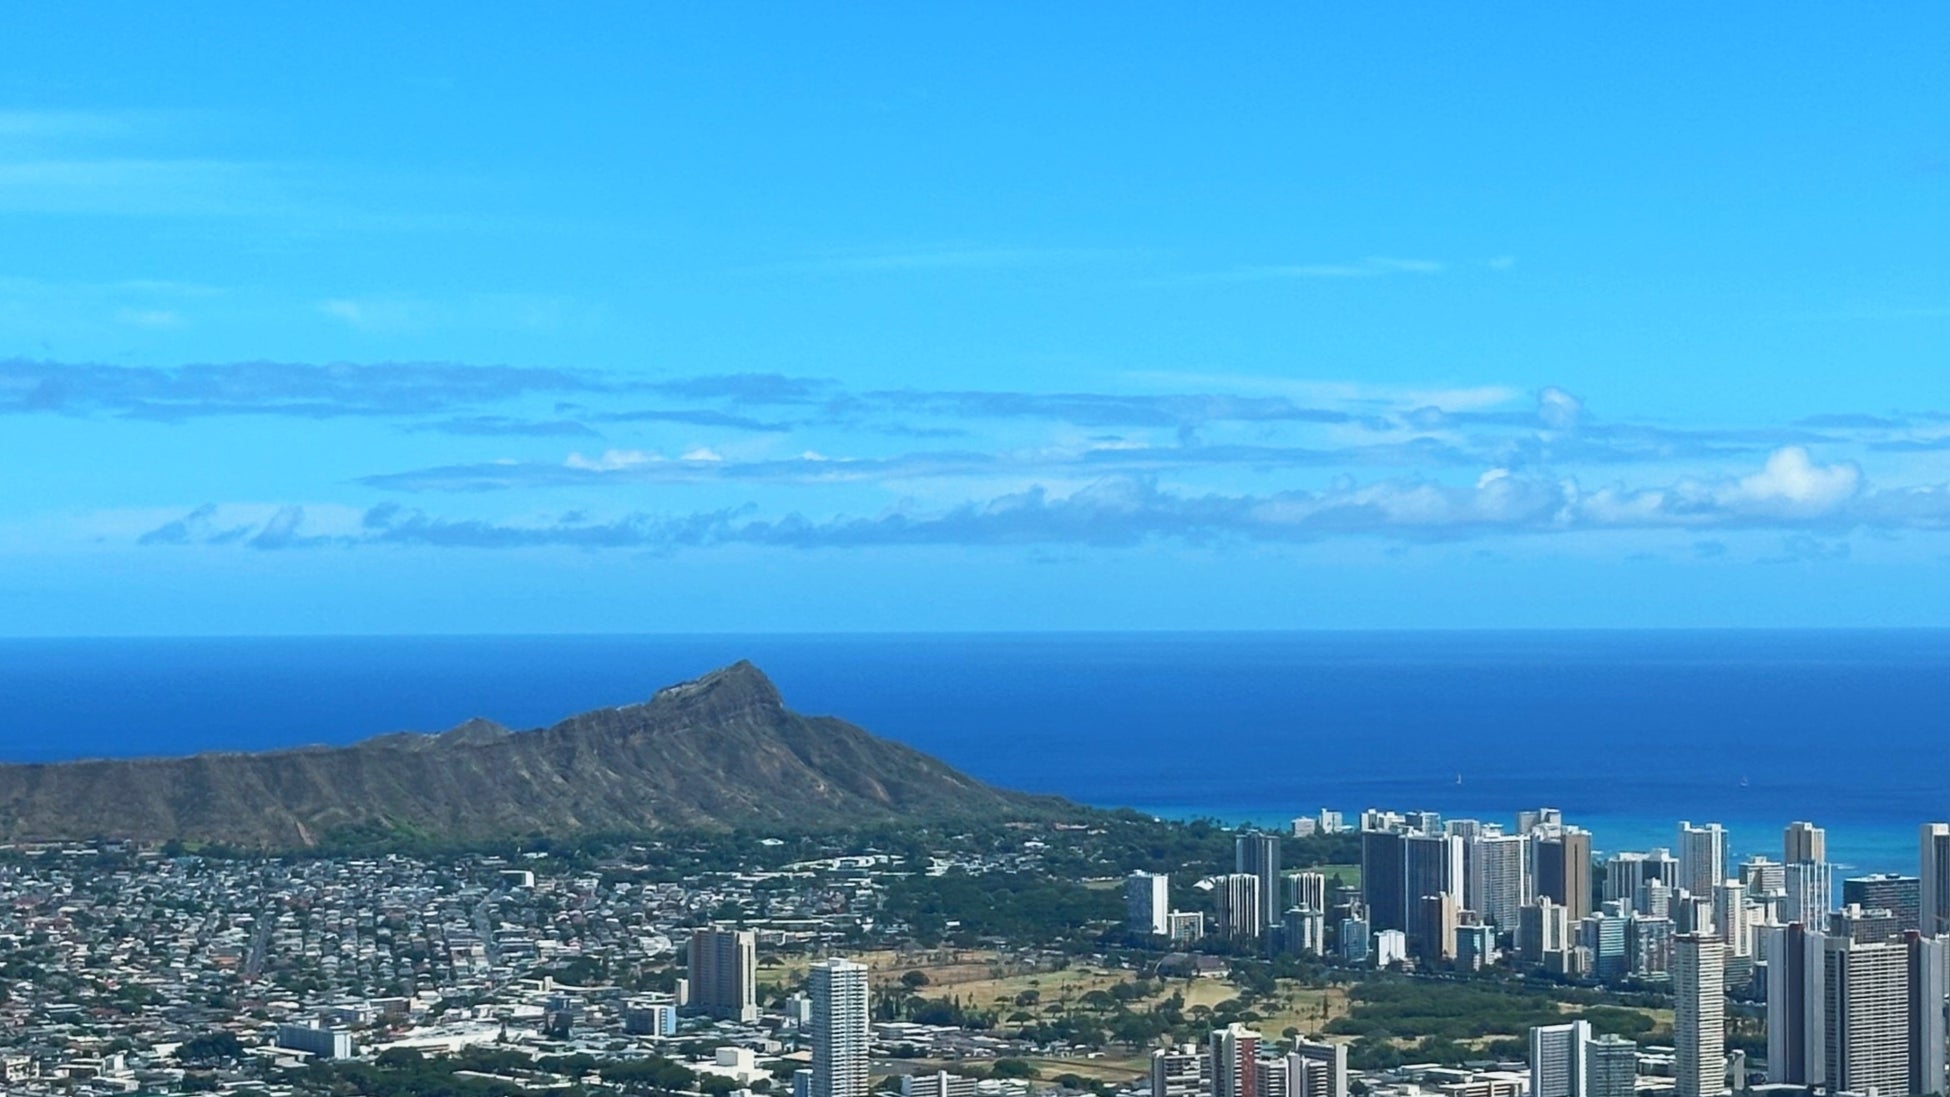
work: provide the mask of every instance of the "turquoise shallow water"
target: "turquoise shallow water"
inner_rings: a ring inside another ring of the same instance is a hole
[[[1916,825],[1950,814],[1950,631],[1843,632],[1613,632],[524,637],[0,641],[0,759],[25,761],[338,743],[396,729],[438,730],[478,714],[526,728],[591,707],[642,700],[659,687],[743,657],[757,661],[799,710],[841,715],[1000,784],[1167,814],[1278,822],[1325,805],[1353,814],[1370,805],[1506,820],[1521,808],[1552,805],[1593,830],[1602,850],[1672,845],[1676,820],[1719,821],[1731,828],[1733,853],[1779,853],[1780,826],[1803,817],[1829,828],[1831,858],[1862,869],[1914,871]]]

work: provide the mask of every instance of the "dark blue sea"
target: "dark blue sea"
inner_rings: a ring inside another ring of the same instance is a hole
[[[440,730],[477,714],[525,729],[592,707],[626,703],[740,657],[757,661],[799,711],[840,716],[939,756],[992,783],[1161,814],[1275,823],[1328,806],[1350,814],[1373,805],[1507,821],[1518,809],[1552,805],[1593,830],[1602,850],[1670,846],[1678,819],[1727,824],[1735,853],[1780,856],[1780,826],[1804,817],[1828,828],[1831,858],[1859,869],[1915,872],[1917,824],[1950,815],[1950,632],[1522,632],[554,637],[0,640],[0,761],[38,761],[342,743],[393,730]]]

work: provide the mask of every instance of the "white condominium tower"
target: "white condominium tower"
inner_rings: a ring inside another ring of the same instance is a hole
[[[1347,1044],[1313,1043],[1302,1038],[1296,1039],[1292,1050],[1288,1055],[1289,1072],[1288,1097],[1348,1097]]]
[[[1465,905],[1507,934],[1517,931],[1521,912],[1532,896],[1529,860],[1530,844],[1527,837],[1520,835],[1484,834],[1471,841],[1467,859],[1469,877],[1464,897]]]
[[[1585,1067],[1585,1045],[1591,1038],[1590,1022],[1576,1021],[1563,1024],[1532,1027],[1529,1033],[1530,1097],[1586,1097]]]
[[[1141,872],[1132,873],[1126,880],[1125,891],[1127,926],[1131,932],[1163,936],[1169,933],[1169,880],[1167,875]]]
[[[1780,917],[1782,924],[1799,923],[1817,929],[1824,925],[1833,903],[1832,865],[1824,861],[1787,863],[1783,868],[1784,896]]]
[[[1216,919],[1221,933],[1234,938],[1245,939],[1259,936],[1265,927],[1258,875],[1249,873],[1236,873],[1216,877],[1215,882]]]
[[[1158,1049],[1152,1053],[1150,1075],[1152,1097],[1201,1097],[1204,1087],[1204,1061],[1196,1046],[1187,1044],[1177,1048]]]
[[[1724,1051],[1724,944],[1714,935],[1690,933],[1675,937],[1672,979],[1675,992],[1675,1097],[1713,1097],[1726,1091],[1726,1063]]]
[[[1678,876],[1676,886],[1684,888],[1694,897],[1711,898],[1715,890],[1727,877],[1725,831],[1717,822],[1698,827],[1682,820],[1678,826]]]
[[[808,993],[811,1000],[811,1097],[867,1097],[869,1090],[869,1013],[868,968],[864,965],[836,957],[811,966]]]
[[[1286,893],[1284,899],[1286,908],[1296,907],[1310,911],[1324,913],[1328,910],[1327,879],[1324,873],[1309,871],[1285,873]]]
[[[1281,841],[1277,834],[1262,832],[1247,832],[1235,836],[1235,873],[1252,875],[1258,879],[1259,926],[1276,924],[1284,910],[1281,900]]]
[[[1767,929],[1768,1075],[1770,1082],[1824,1088],[1829,1092],[1878,1093],[1886,1097],[1917,1097],[1944,1092],[1945,941],[1910,933],[1867,941],[1846,935],[1827,935],[1794,925]]]
[[[1714,895],[1715,928],[1726,947],[1727,958],[1752,956],[1752,940],[1747,899],[1748,889],[1738,880],[1727,880],[1718,887]]]

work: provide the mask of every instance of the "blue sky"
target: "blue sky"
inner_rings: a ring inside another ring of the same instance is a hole
[[[317,12],[210,5],[13,6],[0,15],[0,38],[17,45],[0,75],[0,458],[0,634],[1950,625],[1950,254],[1950,10],[1924,5],[1464,9],[1460,7],[887,5],[342,6]]]

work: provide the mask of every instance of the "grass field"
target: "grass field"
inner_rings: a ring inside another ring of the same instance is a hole
[[[1075,962],[1060,969],[1047,957],[1007,954],[989,950],[884,950],[855,954],[852,958],[868,964],[875,985],[896,985],[908,971],[919,971],[927,980],[917,993],[930,998],[953,998],[972,1008],[993,1009],[999,1017],[1053,1018],[1085,1007],[1085,996],[1136,980],[1140,972]],[[1292,981],[1280,981],[1274,994],[1255,1002],[1256,1028],[1270,1038],[1280,1039],[1289,1031],[1319,1034],[1329,1022],[1348,1015],[1351,1003],[1345,987],[1311,988]],[[1140,1076],[1145,1068],[1145,1056],[1115,1049],[1096,1057],[1038,1059],[1032,1062],[1046,1079],[1067,1073],[1118,1084]],[[1185,978],[1156,982],[1157,993],[1129,1004],[1136,1011],[1152,1010],[1175,993],[1182,995],[1187,1015],[1197,1017],[1239,996],[1239,988],[1222,978]],[[760,967],[759,979],[765,982],[786,982],[802,976],[809,961],[799,956]],[[1435,1008],[1440,1001],[1469,994],[1469,987],[1445,983],[1424,984],[1413,999]],[[1498,1029],[1493,1035],[1463,1037],[1462,1044],[1480,1049],[1496,1038],[1522,1035],[1522,1031]],[[1671,1032],[1670,1010],[1644,1010],[1661,1034]],[[1431,1016],[1398,1026],[1395,1031],[1431,1030],[1439,1008]],[[1574,1015],[1585,1008],[1564,1003],[1547,1003],[1531,998],[1540,1007]],[[1329,1037],[1342,1043],[1355,1039],[1352,1035]],[[1010,1031],[1015,1024],[1005,1022],[999,1027]],[[1403,1047],[1415,1041],[1396,1039]]]
[[[988,950],[880,951],[856,954],[853,958],[868,965],[875,985],[895,985],[908,971],[919,971],[928,979],[918,992],[924,996],[957,998],[970,1007],[995,1009],[1002,1018],[1021,1013],[1051,1017],[1082,1007],[1085,995],[1137,980],[1140,972],[1076,963],[1058,970],[1048,964],[1037,966]],[[1306,988],[1295,982],[1281,982],[1277,994],[1258,1003],[1261,1030],[1276,1037],[1289,1028],[1312,1034],[1348,1010],[1345,988]],[[1139,1012],[1155,1008],[1174,993],[1182,994],[1186,1011],[1209,1010],[1239,995],[1238,987],[1219,977],[1161,981],[1154,996],[1130,1004]],[[1103,1059],[1061,1060],[1062,1070],[1117,1081],[1139,1071],[1136,1058],[1127,1063],[1114,1056]],[[762,981],[780,981],[803,974],[807,959],[795,958],[779,965],[760,968]]]
[[[1357,864],[1336,864],[1317,866],[1300,871],[1318,872],[1329,878],[1330,882],[1334,876],[1339,875],[1344,885],[1357,889],[1361,886],[1361,867]]]

